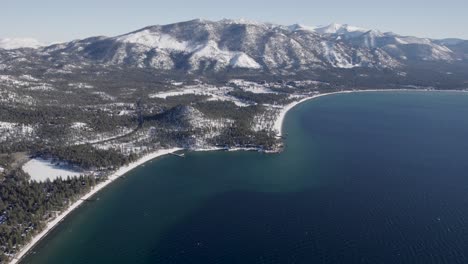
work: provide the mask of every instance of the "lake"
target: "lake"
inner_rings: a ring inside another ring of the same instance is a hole
[[[99,200],[88,203],[75,211],[34,248],[21,263],[310,263],[468,263],[468,93],[454,92],[367,92],[325,96],[300,104],[288,113],[283,127],[287,135],[285,152],[278,154],[265,154],[253,152],[191,152],[183,159],[172,156],[162,157],[136,169],[97,194]]]

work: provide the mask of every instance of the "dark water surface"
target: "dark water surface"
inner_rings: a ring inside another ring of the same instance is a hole
[[[98,194],[99,200],[79,208],[38,245],[22,263],[314,263],[468,263],[468,95],[461,93],[413,92],[360,93],[326,96],[301,104],[287,115],[284,131],[288,133],[287,148],[283,153],[275,155],[246,152],[221,152],[189,153],[185,159],[169,156],[161,158],[133,171]]]

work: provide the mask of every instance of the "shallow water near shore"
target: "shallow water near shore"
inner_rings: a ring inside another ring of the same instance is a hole
[[[283,130],[288,134],[284,153],[269,155],[251,152],[210,152],[188,153],[186,159],[166,155],[132,171],[97,194],[97,201],[87,203],[75,211],[34,248],[21,263],[468,263],[468,94],[455,92],[369,92],[325,96],[300,104],[287,114]]]

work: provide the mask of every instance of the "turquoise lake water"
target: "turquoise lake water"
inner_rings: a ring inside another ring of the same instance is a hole
[[[288,113],[283,127],[287,135],[285,152],[278,154],[264,154],[252,152],[210,152],[188,153],[185,159],[170,156],[162,157],[136,169],[98,193],[99,200],[88,203],[75,211],[34,249],[21,263],[282,263],[468,263],[468,94],[451,92],[365,92],[321,97],[299,105]]]

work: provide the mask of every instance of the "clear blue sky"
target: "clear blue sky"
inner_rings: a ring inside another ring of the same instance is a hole
[[[228,1],[202,0],[183,1],[179,0],[76,0],[72,1],[62,0],[0,0],[0,38],[9,37],[33,37],[43,41],[64,41],[98,35],[112,36],[132,31],[148,25],[165,24],[199,18],[214,20],[225,18],[239,18],[283,24],[301,23],[308,25],[321,25],[333,22],[350,24],[367,28],[379,29],[383,31],[392,31],[398,34],[437,38],[455,37],[468,39],[468,0],[386,0],[323,0],[319,1],[307,0],[232,0]]]

